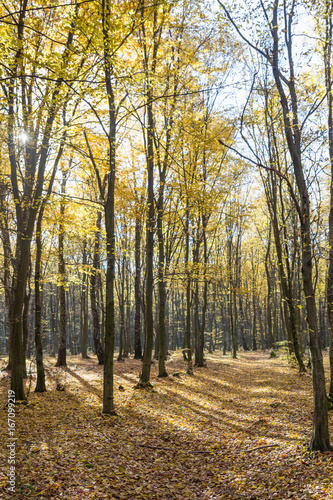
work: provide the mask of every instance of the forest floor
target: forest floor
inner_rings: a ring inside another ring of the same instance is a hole
[[[9,384],[7,372],[0,373],[0,427],[2,439],[0,446],[0,499],[72,499],[169,500],[274,499],[333,499],[333,454],[308,453],[306,449],[311,433],[312,389],[310,373],[300,375],[285,356],[269,359],[269,352],[240,353],[236,361],[219,353],[206,354],[207,367],[196,369],[193,376],[186,375],[181,353],[172,353],[167,362],[168,378],[157,379],[157,364],[152,365],[152,389],[140,390],[134,389],[141,366],[140,361],[131,360],[115,363],[115,402],[117,416],[108,417],[102,414],[102,367],[97,366],[95,358],[83,360],[78,356],[68,358],[68,368],[54,368],[55,358],[46,358],[48,392],[41,394],[34,394],[34,372],[27,381],[27,387],[31,384],[27,405],[16,405],[16,491],[12,494],[8,489],[8,410],[6,406]],[[333,442],[333,412],[329,412],[331,438]],[[63,391],[55,390],[58,384],[62,384]],[[2,358],[0,368],[6,365]]]

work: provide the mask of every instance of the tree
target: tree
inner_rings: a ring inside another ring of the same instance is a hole
[[[299,101],[294,63],[293,44],[293,25],[295,13],[296,3],[284,0],[281,7],[278,0],[271,7],[271,19],[269,15],[269,11],[262,1],[261,6],[267,28],[266,37],[266,49],[262,50],[251,42],[243,33],[236,23],[223,3],[218,0],[226,16],[243,40],[254,50],[263,57],[272,70],[274,84],[278,93],[283,118],[284,132],[293,168],[298,197],[293,197],[299,218],[302,249],[302,270],[303,288],[305,296],[309,331],[309,341],[312,363],[312,372],[314,407],[312,435],[309,449],[324,451],[330,450],[324,368],[320,342],[317,312],[313,282],[313,247],[311,237],[311,222],[310,197],[302,159],[302,128],[299,116]],[[281,21],[283,23],[284,37],[284,48],[281,44],[280,29]],[[287,64],[288,76],[283,71],[283,63]],[[285,60],[281,63],[283,47],[285,51]]]
[[[332,84],[332,46],[333,38],[332,3],[325,0],[324,5],[325,31],[325,40],[323,49],[323,53],[325,74],[325,83],[327,98],[327,121],[328,147],[330,167],[330,198],[328,226],[328,234],[329,256],[327,276],[327,303],[328,315],[331,333],[330,340],[330,381],[329,396],[333,399],[333,107]],[[320,8],[320,19],[322,19],[322,14]]]
[[[2,84],[2,98],[6,106],[7,139],[11,186],[15,205],[17,230],[16,234],[15,263],[11,286],[12,292],[9,308],[9,318],[12,352],[12,369],[11,388],[14,392],[17,400],[25,399],[23,383],[25,353],[23,351],[23,310],[30,259],[30,250],[36,219],[40,206],[48,155],[50,151],[51,135],[63,96],[61,94],[67,66],[73,58],[74,51],[72,51],[78,11],[77,5],[70,6],[65,10],[71,17],[64,30],[65,36],[61,43],[62,51],[51,48],[50,38],[45,35],[49,21],[57,18],[56,11],[47,12],[42,9],[34,19],[34,11],[27,8],[27,0],[23,0],[18,9],[15,1],[12,5],[13,12],[9,14],[15,20],[11,28],[11,46],[8,45],[3,54],[3,64],[6,77]],[[40,95],[38,76],[49,83],[44,89],[44,96]],[[56,57],[60,58],[52,71],[52,78],[47,64]],[[42,27],[28,31],[28,26],[38,23]],[[6,19],[1,22],[7,30]],[[63,24],[68,21],[64,15]]]
[[[98,359],[99,365],[104,365],[104,353],[103,348],[101,344],[100,325],[100,317],[97,299],[98,286],[99,282],[98,277],[98,273],[100,273],[100,244],[101,222],[102,215],[101,211],[98,211],[96,225],[96,229],[94,239],[92,270],[90,278],[90,290],[91,308],[93,320],[94,338],[94,345],[96,354]]]
[[[288,192],[283,189],[283,179],[279,177],[279,173],[288,177],[288,165],[282,166],[286,161],[285,145],[283,139],[283,132],[279,133],[279,123],[283,130],[283,124],[276,117],[276,110],[274,105],[275,97],[274,95],[269,103],[268,90],[264,90],[265,98],[265,124],[268,143],[269,160],[269,164],[274,166],[274,171],[264,172],[260,172],[264,184],[266,199],[272,225],[281,283],[281,288],[283,296],[284,318],[290,344],[290,349],[294,351],[299,366],[300,372],[306,372],[300,348],[297,327],[297,319],[295,295],[294,290],[295,286],[297,254],[298,248],[297,242],[298,236],[295,232],[295,227],[290,237],[287,226],[287,219],[291,217],[295,218],[296,208],[293,201]]]
[[[115,337],[115,302],[114,298],[115,276],[115,254],[116,250],[115,233],[115,201],[117,130],[119,113],[121,106],[126,99],[127,93],[123,86],[119,92],[117,85],[122,71],[126,72],[121,60],[117,63],[117,53],[133,32],[136,25],[136,16],[130,18],[132,11],[125,5],[117,6],[109,0],[102,0],[101,12],[98,18],[101,22],[101,31],[98,35],[103,57],[102,64],[103,80],[105,87],[103,96],[106,100],[106,109],[107,125],[105,126],[102,118],[105,113],[93,107],[92,111],[103,131],[107,144],[107,168],[105,177],[102,176],[92,150],[86,130],[84,130],[84,135],[89,157],[92,163],[96,176],[100,198],[104,208],[106,237],[107,271],[106,269],[105,324],[104,363],[103,398],[103,412],[110,415],[115,414],[113,396],[113,361]],[[123,89],[123,95],[117,103],[117,97]]]
[[[66,325],[67,321],[66,302],[66,268],[64,254],[64,243],[65,231],[64,227],[65,209],[65,200],[64,198],[68,173],[69,172],[62,168],[61,196],[60,205],[60,217],[59,224],[58,245],[59,271],[59,290],[60,312],[60,331],[58,355],[56,366],[66,366],[67,333]]]
[[[41,271],[42,249],[42,224],[45,206],[51,194],[56,173],[59,162],[62,156],[64,145],[64,141],[66,136],[66,132],[64,132],[54,164],[50,180],[48,186],[47,195],[43,198],[38,215],[36,229],[36,248],[35,271],[35,334],[36,356],[36,361],[37,379],[35,392],[46,392],[44,365],[43,364],[43,351],[41,335],[42,335],[42,311],[41,288]]]
[[[141,23],[140,32],[140,39],[143,55],[143,66],[145,78],[146,93],[145,94],[145,103],[147,118],[145,144],[146,142],[147,182],[147,201],[148,209],[146,227],[146,270],[147,274],[146,283],[146,291],[145,302],[146,306],[145,321],[145,345],[143,359],[142,370],[140,380],[141,384],[149,384],[151,367],[151,361],[153,346],[154,331],[153,314],[153,268],[155,212],[154,205],[154,130],[153,108],[154,88],[154,79],[156,68],[158,51],[160,46],[163,27],[168,8],[168,3],[163,3],[160,8],[159,3],[154,0],[152,6],[146,6],[144,0],[142,0],[140,6]],[[151,40],[151,46],[148,45],[148,23],[146,19],[147,14],[152,17],[151,26],[152,35]]]

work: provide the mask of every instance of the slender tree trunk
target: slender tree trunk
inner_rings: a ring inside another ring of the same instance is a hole
[[[145,344],[142,368],[142,372],[140,381],[145,384],[149,383],[150,377],[154,333],[153,314],[153,261],[154,239],[154,200],[153,196],[154,182],[153,140],[152,133],[152,129],[153,125],[151,104],[147,104],[148,124],[148,135],[147,139],[148,145],[147,168],[148,174],[148,212],[146,226],[147,226],[146,237],[146,271],[147,275],[146,280],[146,303],[145,326]],[[147,96],[148,103],[151,102],[150,96]]]
[[[60,220],[58,242],[59,273],[60,279],[59,291],[60,311],[60,331],[58,355],[56,366],[66,366],[67,329],[66,328],[67,315],[66,306],[66,274],[64,254],[64,239],[65,231],[64,227],[65,205],[63,197],[62,196],[60,203]],[[64,170],[61,187],[61,194],[65,195],[65,190],[67,178],[67,174]]]
[[[329,396],[333,399],[333,107],[332,84],[332,71],[331,66],[333,30],[332,15],[332,6],[330,2],[326,2],[325,22],[326,32],[324,50],[325,78],[327,95],[328,121],[328,145],[331,171],[330,182],[330,198],[329,223],[328,237],[329,253],[329,257],[327,279],[327,307],[330,330],[329,357],[330,361],[330,379]]]
[[[141,26],[143,53],[143,63],[145,76],[146,92],[146,102],[145,107],[147,119],[146,145],[147,183],[147,201],[148,205],[146,225],[146,293],[145,334],[145,344],[140,382],[143,384],[148,384],[150,379],[151,363],[154,335],[153,312],[153,288],[154,284],[153,275],[153,268],[155,213],[154,206],[154,141],[153,98],[154,82],[157,60],[157,56],[160,44],[164,18],[163,16],[161,23],[158,17],[158,9],[159,4],[154,0],[153,5],[150,6],[153,22],[153,38],[151,46],[148,48],[147,44],[145,20],[145,2],[143,0],[141,4]]]
[[[286,329],[288,336],[288,342],[289,353],[294,352],[298,363],[300,372],[306,371],[302,357],[302,352],[300,351],[297,327],[297,317],[293,298],[292,275],[289,263],[289,251],[287,245],[283,254],[278,218],[276,185],[277,181],[276,176],[271,173],[269,175],[270,188],[265,187],[266,192],[266,196],[273,232],[277,258],[279,266],[279,271],[283,304],[284,318]],[[280,200],[283,225],[285,224],[284,209],[284,200],[280,188]],[[273,163],[275,159],[273,155],[270,159]]]
[[[67,336],[68,334],[67,347],[68,347],[70,351],[70,355],[73,355],[73,324],[72,319],[73,311],[71,307],[71,291],[72,287],[68,287],[70,288],[66,291],[66,302],[67,308],[66,306],[67,312]]]
[[[97,303],[98,285],[99,281],[97,276],[100,272],[100,241],[101,219],[102,213],[98,210],[95,237],[94,244],[92,269],[90,279],[90,292],[91,310],[93,321],[93,335],[95,352],[97,356],[99,365],[104,365],[104,352],[101,343],[100,327],[100,323],[99,312]]]
[[[32,355],[33,347],[33,342],[34,322],[35,301],[35,295],[33,294],[30,302],[29,323],[28,341],[27,352],[27,359],[30,359]]]
[[[267,248],[265,256],[265,267],[267,286],[267,294],[266,311],[267,317],[268,337],[269,343],[268,347],[272,350],[274,343],[274,339],[272,325],[271,297],[272,291],[270,269],[269,264],[269,260],[271,244],[271,223],[269,227],[269,232]]]
[[[248,351],[249,350],[244,329],[244,316],[243,299],[243,295],[241,291],[240,292],[242,282],[241,271],[242,267],[241,254],[241,242],[240,240],[237,249],[237,264],[236,268],[237,276],[237,286],[239,291],[238,296],[239,323],[240,341],[243,347],[244,351]]]
[[[206,231],[208,220],[206,214],[202,214],[202,230],[203,248],[204,270],[204,274],[203,278],[204,282],[203,293],[203,299],[201,321],[201,327],[199,332],[198,347],[198,353],[197,366],[201,367],[205,366],[204,360],[205,330],[206,323],[207,301],[208,291],[207,274],[207,270],[206,272],[208,262],[207,247],[207,240]]]
[[[200,237],[199,233],[200,229],[200,219],[198,216],[197,229],[196,236],[193,236],[193,260],[194,268],[196,269],[194,278],[193,303],[194,301],[193,318],[194,335],[195,349],[195,366],[203,365],[203,353],[200,349],[201,345],[199,343],[200,330],[199,319],[199,284],[198,267],[199,261],[200,241]]]
[[[126,295],[125,318],[125,340],[124,357],[127,358],[129,357],[129,354],[132,354],[132,348],[130,331],[131,317],[131,308],[130,297],[131,293],[130,280],[130,274],[129,263],[127,260],[126,273]]]
[[[102,273],[99,273],[98,278],[97,276],[98,282],[98,286],[99,298],[98,298],[100,306],[101,314],[101,345],[104,352],[105,327],[105,314],[104,299],[103,288],[102,277]]]
[[[113,367],[114,361],[115,323],[115,307],[114,294],[115,272],[115,222],[114,217],[116,158],[116,133],[117,115],[113,85],[112,42],[110,28],[110,19],[112,19],[112,4],[110,0],[102,0],[102,13],[104,56],[104,68],[106,89],[108,100],[108,110],[109,122],[108,145],[109,150],[108,161],[108,183],[104,206],[105,210],[105,223],[107,243],[106,298],[105,335],[104,368],[103,391],[103,412],[110,415],[115,413],[114,406]]]
[[[152,89],[149,77],[147,83],[148,87],[146,103],[147,119],[147,181],[148,209],[146,225],[146,295],[145,334],[145,344],[140,382],[144,384],[148,384],[150,380],[151,364],[154,334],[153,311],[153,288],[154,284],[153,275],[154,232],[154,218],[155,214],[154,207],[154,171],[153,128]],[[146,58],[146,65],[148,63]]]
[[[290,74],[290,79],[288,83],[292,114],[289,106],[280,77],[279,68],[279,57],[278,12],[278,1],[273,6],[272,32],[273,40],[273,54],[272,67],[276,85],[280,98],[283,114],[285,133],[292,161],[300,202],[298,209],[300,220],[302,251],[302,273],[309,331],[309,343],[312,361],[313,396],[314,402],[312,435],[309,450],[331,451],[329,437],[327,405],[324,368],[320,343],[315,295],[312,278],[312,269],[313,265],[310,217],[310,199],[305,180],[303,166],[301,160],[301,130],[298,119],[298,103],[295,83],[292,53],[292,29],[293,13],[289,12],[286,37]]]
[[[135,298],[135,317],[134,340],[134,359],[142,359],[141,333],[141,317],[140,313],[141,307],[141,288],[140,284],[141,280],[141,218],[138,213],[136,217],[135,232],[135,292],[134,290]]]
[[[12,255],[10,238],[9,234],[8,217],[8,212],[6,198],[8,188],[5,179],[0,175],[0,220],[1,236],[3,248],[3,282],[5,297],[5,301],[8,319],[9,320],[13,295],[10,280],[10,267],[11,255]],[[9,355],[8,363],[6,369],[11,371],[12,365],[12,333],[11,322],[8,321],[9,329],[8,349]]]
[[[189,212],[188,199],[186,200],[185,239],[185,257],[186,275],[186,318],[185,343],[184,341],[185,347],[184,357],[188,364],[187,373],[192,375],[193,371],[192,357],[191,334],[191,275],[189,267]]]
[[[30,265],[30,269],[28,278],[29,286],[29,292],[26,291],[24,301],[22,320],[23,340],[24,365],[24,378],[27,378],[26,360],[26,356],[28,341],[29,330],[28,325],[28,320],[29,306],[31,293],[30,286],[31,264]]]
[[[205,340],[206,315],[207,309],[208,285],[206,275],[204,278],[203,301],[201,319],[201,323],[200,328],[198,332],[199,333],[198,344],[198,356],[197,367],[201,367],[205,366],[204,354]]]
[[[160,170],[160,183],[157,214],[157,229],[159,253],[158,272],[159,302],[158,340],[159,348],[158,356],[159,368],[158,377],[166,377],[168,376],[165,365],[165,361],[167,353],[166,348],[166,331],[165,327],[166,309],[166,295],[165,280],[164,276],[165,272],[165,253],[164,248],[163,225],[164,203],[165,169]]]
[[[233,277],[233,273],[232,245],[233,247],[232,238],[232,223],[229,227],[229,232],[227,244],[228,256],[228,302],[229,316],[230,326],[232,345],[232,358],[237,359],[237,340],[235,316],[236,310],[234,307],[235,302],[233,301],[235,290],[235,285]],[[237,263],[234,264],[237,266]]]
[[[87,289],[88,275],[86,270],[87,262],[87,250],[86,252],[87,240],[85,236],[83,243],[82,264],[83,268],[83,272],[81,292],[81,323],[80,328],[81,350],[81,355],[84,360],[89,358],[87,353],[88,345],[88,306]]]
[[[254,290],[253,293],[252,297],[253,309],[253,315],[252,334],[252,347],[255,352],[257,349],[257,341],[256,337],[257,331],[257,313],[256,300]]]
[[[37,380],[35,390],[35,392],[46,392],[44,365],[43,363],[42,332],[42,296],[40,278],[41,280],[41,269],[42,247],[41,231],[43,211],[42,208],[37,221],[36,232],[36,249],[35,272],[35,336]]]
[[[50,312],[51,318],[50,316],[51,338],[51,345],[50,356],[55,357],[55,354],[57,350],[56,339],[56,317],[57,319],[56,303],[58,302],[57,297],[57,290],[56,286],[53,292],[53,286],[51,283],[50,294]]]
[[[122,260],[121,268],[120,281],[119,288],[120,288],[118,296],[119,298],[119,306],[120,320],[119,343],[119,352],[118,356],[117,361],[123,361],[124,336],[125,334],[125,303],[124,305],[125,299],[125,253],[123,253]]]

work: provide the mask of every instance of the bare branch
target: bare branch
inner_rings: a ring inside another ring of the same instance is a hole
[[[229,145],[225,144],[222,140],[218,139],[218,142],[223,146],[233,151],[239,156],[244,159],[248,161],[252,164],[269,172],[273,172],[279,177],[286,181],[289,189],[290,194],[295,204],[295,206],[301,220],[302,220],[302,216],[300,207],[293,188],[292,185],[287,177],[279,171],[272,167],[264,166],[261,162],[255,161],[239,152],[238,150]]]

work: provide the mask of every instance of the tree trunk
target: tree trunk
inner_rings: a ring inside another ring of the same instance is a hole
[[[200,239],[199,231],[200,229],[200,219],[198,216],[196,235],[197,236],[193,235],[193,262],[195,270],[194,280],[193,300],[194,304],[193,315],[194,340],[195,346],[195,366],[203,366],[203,351],[201,351],[201,343],[199,339],[200,333],[201,331],[199,323],[199,284],[198,267],[199,261]]]
[[[130,264],[127,260],[126,273],[126,297],[125,320],[125,337],[124,358],[128,358],[131,353],[132,355],[132,347],[130,331],[131,321],[131,306],[130,299],[131,295],[130,278],[130,271],[129,266]]]
[[[10,316],[10,310],[13,297],[10,280],[10,263],[12,255],[8,221],[8,212],[6,199],[8,187],[4,177],[0,173],[0,218],[1,236],[3,248],[3,282],[5,297],[5,301],[8,320]],[[12,330],[10,321],[8,321],[9,327],[9,337],[8,342],[9,360],[6,369],[11,371],[12,365],[12,359],[11,361],[12,353],[11,343],[12,337]]]
[[[232,245],[233,247],[232,238],[232,223],[230,223],[228,229],[227,245],[228,261],[228,302],[229,316],[230,328],[232,344],[232,358],[237,359],[237,340],[236,327],[235,316],[236,310],[234,307],[235,301],[233,300],[235,291],[234,292],[235,284],[233,278],[233,273]],[[237,266],[237,261],[234,265]]]
[[[110,30],[110,20],[112,16],[111,0],[102,0],[102,13],[104,56],[104,68],[106,89],[108,101],[108,112],[109,122],[108,145],[109,150],[108,161],[108,183],[104,206],[105,210],[105,222],[107,245],[106,297],[105,336],[104,365],[103,394],[103,412],[110,415],[115,414],[114,405],[113,365],[115,334],[115,307],[114,294],[115,272],[115,227],[114,212],[115,190],[116,158],[116,135],[117,113],[113,88],[112,37]]]
[[[39,119],[38,123],[33,123],[33,114],[27,102],[34,100],[34,78],[28,86],[24,73],[25,63],[25,40],[24,35],[27,0],[21,4],[17,26],[17,50],[14,49],[11,64],[11,76],[4,85],[8,85],[5,94],[7,101],[5,105],[7,112],[7,139],[13,197],[15,203],[17,232],[14,276],[12,283],[12,302],[10,307],[9,322],[12,329],[12,368],[11,389],[15,394],[16,400],[25,399],[23,383],[24,361],[22,324],[22,318],[30,256],[30,248],[37,215],[40,207],[44,182],[44,174],[49,151],[53,125],[59,110],[59,95],[63,80],[62,73],[64,69],[68,65],[75,28],[75,15],[71,21],[66,43],[61,60],[60,71],[55,78],[52,93],[42,98],[48,100],[47,113],[41,120],[43,112],[37,114]],[[16,123],[21,122],[26,131],[31,134],[24,146],[19,153],[16,141]],[[18,177],[18,153],[24,160],[24,175],[20,172],[21,179],[19,184]],[[26,99],[20,99],[22,104],[22,116],[17,116],[18,109],[17,101],[23,94]],[[16,85],[18,72],[23,72],[18,94]],[[42,138],[38,144],[39,131]],[[44,131],[39,129],[44,122]],[[22,183],[22,191],[18,185]]]
[[[36,231],[36,249],[35,272],[35,336],[37,380],[35,390],[35,392],[46,392],[44,365],[43,362],[42,333],[42,296],[40,278],[41,280],[41,269],[42,247],[42,242],[41,231],[43,211],[42,208],[38,217]]]
[[[253,309],[253,315],[252,334],[252,347],[253,351],[256,351],[257,349],[257,341],[256,337],[257,331],[257,317],[256,300],[254,290],[253,293],[252,297]]]
[[[301,129],[298,118],[298,103],[295,85],[294,69],[292,57],[292,42],[293,38],[291,33],[293,17],[293,12],[288,14],[286,41],[288,52],[290,75],[290,79],[288,83],[288,89],[290,93],[291,113],[280,77],[279,66],[278,4],[277,1],[273,7],[272,33],[273,39],[273,52],[272,69],[282,108],[286,138],[293,165],[300,202],[298,209],[300,220],[302,251],[302,273],[309,331],[309,343],[312,361],[313,398],[314,402],[312,435],[309,449],[312,451],[317,450],[324,451],[331,450],[329,438],[327,404],[324,369],[319,334],[315,293],[312,280],[312,248],[310,218],[310,201],[301,160]]]
[[[98,211],[96,224],[97,228],[95,234],[93,257],[92,269],[90,279],[90,292],[91,310],[93,321],[93,335],[95,352],[97,356],[99,365],[104,365],[104,352],[101,344],[100,325],[99,313],[97,301],[98,286],[99,282],[96,275],[100,273],[100,241],[101,219],[102,213]]]
[[[333,107],[332,84],[332,71],[331,67],[333,23],[332,22],[332,6],[330,2],[326,2],[325,23],[325,39],[324,52],[325,74],[325,79],[327,95],[328,125],[328,145],[330,164],[330,195],[329,226],[328,234],[329,256],[327,279],[327,307],[330,330],[329,355],[330,363],[330,381],[329,396],[333,399]]]
[[[208,290],[207,275],[207,266],[208,262],[207,247],[207,241],[206,230],[208,222],[208,218],[205,213],[202,216],[202,228],[203,250],[204,270],[204,274],[203,281],[204,279],[203,298],[202,310],[201,321],[201,327],[199,332],[198,347],[198,353],[197,366],[201,367],[205,366],[204,359],[205,332],[206,321],[207,301]]]
[[[66,366],[67,329],[66,328],[67,315],[66,308],[66,273],[64,255],[64,238],[65,232],[64,225],[65,207],[64,198],[61,196],[60,207],[60,218],[58,242],[59,273],[60,281],[59,290],[60,312],[60,330],[58,356],[56,366]],[[67,174],[63,169],[62,175],[61,194],[64,195],[67,181]]]
[[[135,235],[135,292],[134,290],[135,298],[135,316],[134,339],[134,359],[142,359],[141,332],[141,317],[140,313],[141,307],[141,245],[141,219],[140,214],[136,214]]]
[[[265,267],[267,286],[267,297],[266,308],[267,320],[268,334],[269,346],[268,344],[269,349],[272,349],[274,344],[274,339],[272,325],[271,297],[272,291],[270,270],[269,267],[269,260],[271,244],[271,223],[269,227],[269,232],[267,250],[265,256]]]
[[[184,359],[187,360],[188,366],[187,371],[188,375],[193,373],[192,355],[191,338],[191,275],[189,267],[189,213],[188,198],[186,201],[186,208],[185,231],[185,253],[186,279],[186,321],[185,340],[184,344],[185,346]]]
[[[88,310],[87,289],[88,275],[86,271],[87,261],[87,250],[86,252],[87,240],[85,236],[83,243],[83,248],[82,261],[83,271],[81,291],[81,297],[80,306],[81,304],[80,313],[80,319],[81,317],[80,326],[80,339],[81,355],[83,359],[88,359],[87,348],[88,350]]]
[[[124,336],[125,334],[125,303],[124,305],[125,299],[125,253],[123,253],[122,259],[120,279],[118,298],[119,298],[119,309],[120,319],[119,342],[119,352],[118,356],[117,361],[123,361]]]
[[[30,240],[23,240],[21,246],[21,255],[18,267],[17,276],[21,279],[18,279],[15,291],[14,299],[10,309],[10,316],[9,320],[11,325],[12,337],[11,347],[12,351],[12,365],[11,388],[15,395],[16,400],[26,400],[23,382],[25,362],[24,358],[23,345],[22,315],[24,304],[25,290],[30,258]]]
[[[160,179],[159,194],[157,208],[157,230],[159,254],[158,271],[159,308],[158,329],[158,346],[159,344],[158,358],[159,368],[158,377],[166,377],[168,376],[165,365],[165,361],[167,353],[166,348],[166,331],[165,327],[166,309],[166,291],[164,278],[165,270],[165,253],[164,248],[163,225],[164,203],[165,172],[166,168],[160,169]]]
[[[29,288],[29,292],[26,291],[24,301],[22,320],[23,342],[24,365],[24,375],[23,375],[26,380],[27,377],[26,360],[26,356],[28,341],[29,331],[28,324],[28,320],[29,306],[31,293],[30,286],[31,264],[30,262],[30,269],[28,278]]]
[[[153,345],[154,332],[153,315],[153,287],[154,283],[153,276],[154,231],[154,167],[153,130],[152,89],[149,77],[147,83],[148,87],[146,99],[147,121],[147,183],[148,209],[146,225],[146,296],[145,331],[145,344],[140,382],[144,384],[148,384],[150,380],[151,364]]]
[[[30,359],[32,354],[33,348],[33,342],[34,322],[35,301],[35,297],[33,293],[32,298],[32,299],[30,303],[29,322],[28,342],[27,351],[27,359]]]

